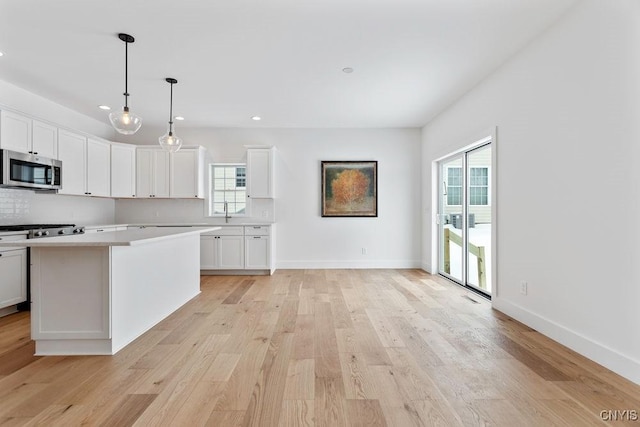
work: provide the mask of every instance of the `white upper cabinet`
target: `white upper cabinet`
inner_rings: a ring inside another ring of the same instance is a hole
[[[204,158],[205,150],[202,146],[195,148],[183,148],[177,152],[171,154],[170,169],[170,196],[174,198],[204,198]]]
[[[136,197],[136,145],[113,143],[111,146],[111,197],[122,198],[131,198]]]
[[[247,150],[247,196],[251,198],[274,198],[274,148],[251,148]]]
[[[77,195],[85,195],[86,191],[86,154],[87,140],[84,136],[64,130],[59,130],[58,139],[58,159],[62,161],[62,187],[59,191],[60,194]]]
[[[82,135],[64,130],[59,130],[58,143],[58,157],[62,162],[62,188],[58,193],[73,195],[85,195],[105,197],[110,197],[110,143],[93,139],[88,139]]]
[[[136,191],[137,197],[169,197],[169,192],[170,186],[169,182],[170,160],[169,152],[164,150],[159,147],[138,147],[136,155]]]
[[[158,146],[142,147],[138,146],[137,151],[137,197],[160,197],[183,198],[204,198],[204,171],[205,149],[201,147],[184,147],[176,153],[170,153]]]
[[[35,120],[23,115],[4,110],[0,112],[0,148],[26,153],[35,154],[45,157],[53,158],[57,158],[57,127]]]
[[[102,141],[91,139],[87,139],[86,178],[86,194],[91,196],[110,197],[110,179],[111,173],[110,152],[110,143]]]
[[[58,128],[54,126],[33,119],[32,124],[32,147],[33,154],[36,154],[54,159],[58,158],[57,148],[58,132]]]
[[[3,109],[0,113],[0,148],[26,153],[32,152],[31,144],[32,124],[32,119]]]
[[[0,112],[0,148],[26,153],[35,154],[45,157],[57,159],[57,135],[58,131],[57,127],[30,118],[17,113],[4,110]]]

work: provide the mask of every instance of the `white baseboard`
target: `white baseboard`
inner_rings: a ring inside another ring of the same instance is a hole
[[[331,260],[327,261],[315,261],[310,260],[306,261],[277,261],[277,269],[365,269],[408,269],[421,268],[421,262],[417,260],[402,261],[394,260],[352,261],[354,260],[344,261]]]
[[[495,296],[492,300],[492,307],[508,315],[567,347],[613,371],[635,383],[640,385],[640,361],[634,359],[618,352],[600,343],[594,341],[580,334],[515,304]]]

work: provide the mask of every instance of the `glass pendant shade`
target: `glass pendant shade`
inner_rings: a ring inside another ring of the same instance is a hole
[[[136,133],[140,128],[142,124],[142,119],[138,116],[130,112],[126,106],[122,111],[114,111],[109,114],[109,118],[112,125],[116,131],[122,134],[129,135]]]
[[[181,148],[182,144],[182,139],[174,134],[170,130],[164,135],[159,138],[159,144],[166,150],[170,152],[177,152]]]

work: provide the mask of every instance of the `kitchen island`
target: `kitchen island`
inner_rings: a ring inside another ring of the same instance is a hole
[[[36,344],[36,355],[113,355],[197,295],[200,291],[200,234],[218,229],[210,227],[147,228],[7,242],[8,246],[31,246],[31,335]]]

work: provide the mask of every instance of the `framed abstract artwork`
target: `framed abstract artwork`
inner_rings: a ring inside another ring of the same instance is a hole
[[[321,161],[321,178],[322,186],[321,195],[322,217],[377,217],[377,161]]]

